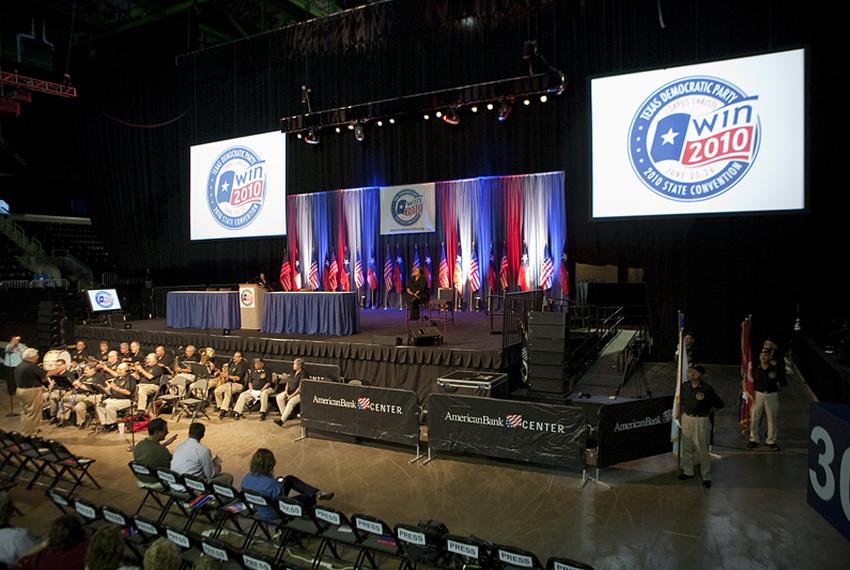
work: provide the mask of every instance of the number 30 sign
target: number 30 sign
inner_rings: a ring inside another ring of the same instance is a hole
[[[830,403],[813,403],[810,409],[809,459],[807,499],[809,504],[848,539],[850,539],[850,406]]]

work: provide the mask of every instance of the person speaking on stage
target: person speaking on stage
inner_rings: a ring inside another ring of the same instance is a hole
[[[411,274],[411,278],[408,284],[406,291],[410,305],[410,320],[418,320],[420,317],[420,306],[428,303],[429,298],[429,294],[427,282],[421,272],[420,267],[414,267]]]

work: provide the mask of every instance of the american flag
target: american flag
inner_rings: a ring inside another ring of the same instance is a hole
[[[395,289],[397,294],[401,294],[404,288],[405,275],[404,277],[405,270],[403,261],[399,244],[397,242],[396,247],[396,255],[395,264],[393,270],[393,274]]]
[[[432,284],[432,260],[429,252],[427,243],[426,242],[424,252],[424,264],[423,268],[428,288],[430,289]]]
[[[562,294],[568,297],[570,293],[570,280],[567,250],[567,243],[565,239],[563,247],[558,277]]]
[[[459,294],[463,294],[464,282],[462,276],[462,258],[461,245],[462,244],[458,243],[454,271],[454,280],[455,288]]]
[[[312,290],[317,290],[321,287],[321,283],[319,275],[319,269],[317,257],[315,251],[312,257],[311,264],[309,272],[309,285]]]
[[[549,245],[547,244],[544,249],[544,257],[541,263],[539,285],[542,289],[547,290],[552,287],[554,280],[554,264],[550,252]]]
[[[481,285],[480,272],[477,253],[477,248],[475,242],[473,242],[472,254],[468,279],[472,292],[478,291]]]
[[[412,265],[412,269],[419,268],[421,271],[421,265],[418,247],[418,244],[415,244],[414,249],[414,257]]]
[[[370,289],[374,291],[377,287],[377,274],[376,261],[374,256],[371,256],[369,262],[367,277],[368,284]]]
[[[505,416],[504,426],[508,428],[514,428],[518,427],[522,424],[523,416],[518,414],[511,414]]]
[[[491,241],[489,255],[487,277],[488,289],[491,294],[496,291],[496,280],[497,282],[495,264],[494,246]]]
[[[330,255],[330,265],[328,279],[328,286],[329,286],[327,290],[332,291],[336,291],[338,286],[339,268],[337,258],[333,250],[331,250]]]
[[[521,291],[527,291],[531,288],[529,278],[529,258],[527,245],[523,241],[523,249],[520,266],[518,274],[517,283]]]
[[[351,291],[350,283],[349,275],[351,271],[350,265],[349,252],[347,245],[344,250],[343,259],[342,270],[339,275],[340,285],[340,289],[343,291]]]
[[[386,251],[384,267],[384,277],[385,287],[386,291],[391,291],[393,288],[393,262],[390,251],[389,246],[387,244]]]
[[[363,268],[361,256],[360,252],[358,250],[356,257],[354,272],[355,285],[358,290],[364,285]]]
[[[371,402],[370,403],[370,398],[366,397],[360,397],[356,399],[356,409],[361,410],[369,410]]]
[[[439,273],[438,277],[439,281],[439,286],[442,288],[449,288],[450,286],[449,269],[447,261],[446,254],[445,244],[441,244],[441,258],[439,268]]]
[[[294,286],[293,290],[296,291],[301,290],[302,286],[302,279],[300,261],[296,258],[294,269]]]
[[[499,276],[499,280],[503,291],[507,291],[509,287],[510,280],[509,275],[509,265],[508,261],[507,250],[505,246],[505,250],[501,259],[500,265]]]
[[[331,275],[329,258],[327,252],[323,263],[322,281],[322,289],[327,291],[331,290],[330,287],[330,275]]]
[[[281,267],[280,274],[280,280],[281,286],[284,291],[291,291],[292,287],[292,270],[288,256],[284,252],[284,260]]]

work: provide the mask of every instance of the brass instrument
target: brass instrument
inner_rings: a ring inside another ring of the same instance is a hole
[[[200,364],[206,366],[209,361],[215,358],[215,350],[211,347],[202,348],[199,352],[200,356]]]

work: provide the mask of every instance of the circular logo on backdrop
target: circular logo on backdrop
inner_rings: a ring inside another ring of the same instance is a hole
[[[421,194],[413,189],[408,188],[398,191],[394,196],[391,203],[391,213],[394,220],[401,226],[410,226],[414,224],[421,218],[423,210],[423,198]]]
[[[643,184],[658,195],[671,200],[686,202],[708,200],[729,191],[747,175],[756,159],[761,137],[761,125],[758,112],[758,96],[746,93],[728,81],[708,76],[695,76],[675,80],[652,92],[636,111],[629,130],[628,148],[632,167]]]
[[[106,291],[97,291],[94,296],[96,304],[101,307],[105,309],[111,308],[114,304],[114,298],[112,294]]]
[[[213,163],[208,176],[207,189],[207,204],[212,217],[218,224],[227,229],[236,230],[246,227],[256,219],[264,203],[266,180],[264,162],[255,152],[243,145],[227,149],[218,156]]]
[[[249,289],[243,289],[240,296],[241,300],[241,304],[246,307],[251,307],[254,303],[254,296],[253,292]]]

